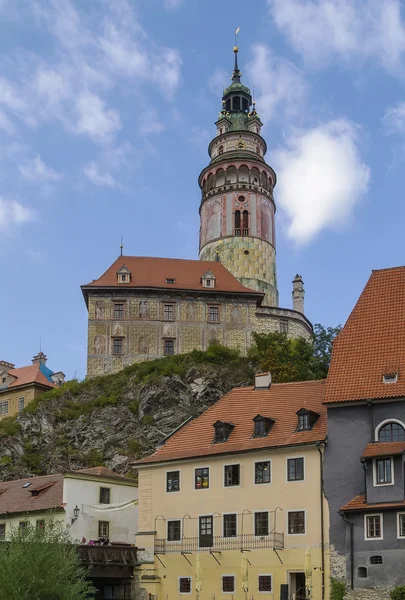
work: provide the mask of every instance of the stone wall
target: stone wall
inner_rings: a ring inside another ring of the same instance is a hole
[[[362,589],[348,590],[343,600],[390,600],[390,594],[389,590],[384,589],[380,588],[371,588],[367,589]]]

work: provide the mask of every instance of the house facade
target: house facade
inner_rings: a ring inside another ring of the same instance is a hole
[[[16,415],[19,411],[24,409],[30,402],[48,390],[58,387],[64,383],[65,375],[61,371],[54,372],[46,366],[47,358],[43,352],[40,352],[32,358],[32,365],[16,368],[14,364],[4,361],[0,361],[0,420],[10,416]]]
[[[404,469],[405,433],[405,267],[374,271],[349,318],[334,344],[325,397],[328,417],[328,442],[325,453],[325,491],[330,511],[331,574],[339,579],[346,578],[351,588],[376,588],[374,593],[385,599],[385,589],[405,584],[403,561],[405,546],[405,490]]]
[[[139,531],[137,537],[138,557],[141,564],[135,571],[141,590],[158,600],[178,596],[217,598],[230,593],[235,599],[261,595],[270,599],[304,600],[309,592],[314,600],[329,598],[328,545],[328,512],[322,492],[323,457],[326,437],[326,411],[322,404],[325,386],[323,381],[271,385],[269,374],[257,376],[255,387],[234,389],[196,419],[188,422],[165,440],[154,454],[136,464],[139,475]]]

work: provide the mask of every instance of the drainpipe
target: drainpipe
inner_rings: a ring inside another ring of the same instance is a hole
[[[363,464],[364,480],[364,489],[365,503],[367,503],[367,472],[366,461],[363,457],[361,460],[362,466]]]
[[[350,525],[350,562],[351,560],[350,569],[351,588],[353,591],[354,587],[354,543],[353,526],[353,522],[349,521],[344,515],[344,514],[345,513],[340,511],[339,513],[343,520]]]
[[[325,558],[324,554],[325,552],[324,545],[325,547],[324,536],[324,489],[323,466],[323,454],[321,448],[321,442],[317,442],[316,446],[320,455],[320,497],[321,519],[321,562],[322,584],[322,590],[321,599],[324,600],[325,596]],[[325,444],[322,446],[325,447]]]

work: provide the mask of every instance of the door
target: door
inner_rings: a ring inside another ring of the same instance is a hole
[[[199,547],[213,547],[213,516],[203,516],[199,518]]]
[[[306,600],[305,573],[301,572],[295,573],[290,573],[291,590],[290,591],[290,600]]]

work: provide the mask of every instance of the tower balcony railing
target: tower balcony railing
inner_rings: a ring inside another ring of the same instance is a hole
[[[234,182],[232,183],[226,183],[222,185],[214,187],[202,192],[202,198],[208,198],[219,193],[222,193],[229,190],[248,190],[257,191],[264,195],[273,200],[273,195],[272,191],[267,190],[258,183],[238,182]]]
[[[266,536],[256,536],[252,534],[244,534],[232,537],[214,536],[212,540],[212,545],[200,546],[200,541],[198,537],[186,537],[179,541],[168,541],[164,539],[155,539],[155,554],[181,553],[219,552],[229,550],[246,550],[265,549],[282,550],[284,547],[284,534],[273,532]]]
[[[249,229],[247,228],[235,228],[235,236],[249,236]]]

